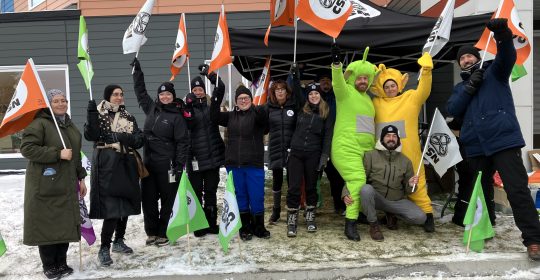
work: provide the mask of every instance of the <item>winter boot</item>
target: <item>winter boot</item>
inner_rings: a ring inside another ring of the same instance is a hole
[[[58,267],[58,271],[61,275],[61,277],[65,277],[70,275],[73,274],[74,270],[66,264],[60,264]]]
[[[274,191],[273,194],[273,200],[274,198],[273,204],[272,213],[269,219],[269,224],[274,225],[278,221],[280,217],[281,207],[281,191]]]
[[[317,226],[315,220],[315,206],[307,206],[306,211],[306,215],[307,231],[312,233],[317,231]]]
[[[364,224],[369,224],[368,219],[367,221],[367,216],[362,212],[360,212],[358,217],[357,219],[357,223]]]
[[[425,232],[434,232],[435,230],[434,220],[433,213],[427,213],[426,216],[427,217],[423,227]]]
[[[206,229],[207,233],[212,234],[218,234],[219,232],[219,228],[217,224],[217,207],[215,206],[209,206],[204,208],[205,215],[207,219],[209,226],[210,227]]]
[[[59,269],[56,265],[55,265],[48,267],[44,267],[43,272],[45,276],[49,279],[60,279],[62,276],[62,274]]]
[[[357,227],[357,221],[353,219],[350,219],[346,218],[345,221],[345,230],[344,232],[346,236],[349,240],[358,241],[360,241],[360,235],[358,234]]]
[[[98,260],[101,266],[110,266],[113,262],[110,255],[110,247],[106,246],[101,246],[99,251],[98,254]]]
[[[384,237],[380,229],[378,222],[374,222],[369,224],[369,233],[372,239],[372,240],[380,242],[384,240]]]
[[[298,213],[298,209],[289,209],[287,213],[287,236],[290,237],[296,237],[297,235],[297,225]]]
[[[124,239],[120,238],[120,239],[115,240],[112,245],[112,252],[127,254],[129,254],[133,253],[133,250],[124,243]]]
[[[264,216],[264,212],[262,213],[253,215],[253,226],[254,224],[253,235],[254,235],[259,238],[263,238],[266,239],[270,238],[270,233],[265,227]]]
[[[242,226],[239,231],[240,231],[240,236],[243,241],[248,241],[252,239],[251,220],[251,214],[248,212],[241,212],[240,215]]]
[[[396,230],[398,229],[397,218],[394,214],[388,213],[386,213],[386,225],[388,229],[392,230]]]

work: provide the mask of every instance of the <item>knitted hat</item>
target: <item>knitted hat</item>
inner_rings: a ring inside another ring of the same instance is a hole
[[[196,87],[200,87],[206,92],[205,84],[203,80],[200,76],[197,76],[191,80],[191,90],[192,90]]]
[[[54,96],[58,95],[62,95],[65,99],[66,98],[66,94],[62,91],[58,89],[52,89],[48,91],[47,90],[46,96],[47,94],[48,101],[51,102],[54,97]]]
[[[314,84],[309,84],[311,85],[306,86],[305,91],[308,96],[311,91],[316,91],[320,93],[321,93],[321,89],[318,85]]]
[[[380,137],[381,144],[383,144],[383,140],[386,134],[391,133],[395,133],[397,136],[397,147],[399,147],[400,143],[400,137],[398,128],[393,125],[388,125],[384,127],[383,126]]]
[[[459,63],[461,56],[463,56],[465,54],[471,54],[473,55],[480,60],[481,59],[479,51],[475,47],[468,45],[460,47],[457,53],[456,59],[458,63]]]
[[[239,95],[243,94],[247,94],[252,100],[253,98],[252,94],[249,89],[242,85],[241,85],[236,89],[235,96],[235,101],[237,101]]]
[[[174,86],[172,83],[168,82],[165,82],[161,84],[157,91],[157,92],[159,96],[159,93],[166,91],[170,92],[173,96],[175,99],[176,97]]]
[[[110,98],[114,90],[118,88],[122,90],[123,92],[123,90],[119,85],[111,84],[107,86],[106,86],[104,90],[104,94],[103,96],[104,100],[109,101],[110,101]]]

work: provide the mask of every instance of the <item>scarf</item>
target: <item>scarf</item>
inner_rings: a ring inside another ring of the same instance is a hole
[[[113,104],[105,100],[103,100],[97,107],[99,114],[99,122],[100,130],[105,134],[113,132],[124,133],[132,133],[134,126],[134,120],[133,116],[126,111],[124,105],[119,105]]]

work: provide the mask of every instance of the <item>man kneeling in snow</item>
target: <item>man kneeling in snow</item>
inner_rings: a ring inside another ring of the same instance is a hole
[[[414,203],[406,198],[413,192],[413,186],[418,183],[418,176],[415,177],[411,161],[406,156],[401,153],[401,146],[399,132],[397,128],[391,124],[383,128],[381,134],[380,139],[376,144],[376,149],[365,153],[363,160],[367,180],[367,184],[361,188],[360,197],[363,212],[366,216],[370,226],[369,231],[371,238],[376,241],[383,241],[384,237],[379,227],[376,210],[386,211],[387,227],[391,230],[397,230],[397,221],[396,216],[410,223],[419,225],[424,224],[427,215]],[[353,202],[347,187],[344,187],[342,195],[344,202],[348,205]]]

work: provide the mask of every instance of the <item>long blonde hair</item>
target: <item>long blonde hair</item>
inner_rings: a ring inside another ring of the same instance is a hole
[[[319,104],[319,115],[320,115],[322,119],[326,119],[328,117],[330,108],[329,107],[327,103],[321,98]],[[307,100],[303,108],[303,112],[307,114],[313,114],[311,107],[308,105],[312,104]]]

